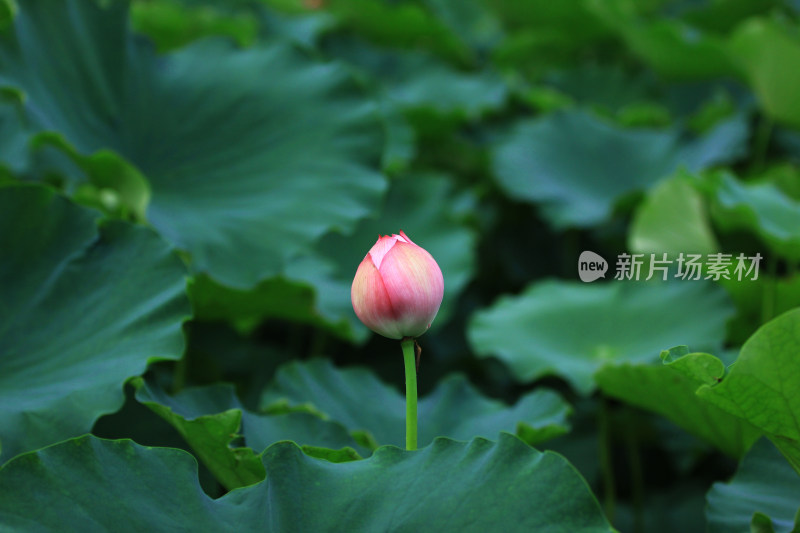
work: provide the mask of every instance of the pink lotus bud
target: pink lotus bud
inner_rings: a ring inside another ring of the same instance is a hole
[[[385,337],[396,339],[420,337],[429,328],[439,309],[443,298],[444,285],[441,270],[431,255],[424,249],[412,242],[404,232],[400,230],[400,235],[381,236],[358,267],[351,289],[351,300],[356,314],[367,327]]]

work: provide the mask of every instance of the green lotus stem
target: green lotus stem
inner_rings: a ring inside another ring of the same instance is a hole
[[[766,266],[767,274],[764,279],[762,297],[762,314],[761,319],[763,325],[768,322],[775,316],[775,304],[777,289],[777,260],[771,257],[767,261]]]
[[[598,419],[599,443],[600,466],[603,483],[604,501],[604,508],[607,519],[611,522],[614,522],[615,504],[615,486],[614,473],[611,453],[612,437],[610,427],[610,417],[609,400],[601,395],[599,400]]]
[[[417,450],[417,384],[415,351],[413,338],[404,338],[401,342],[404,360],[406,388],[406,450]]]
[[[646,529],[644,518],[645,512],[644,482],[641,455],[639,447],[639,437],[637,433],[637,426],[634,412],[626,406],[625,411],[627,419],[626,422],[626,440],[628,451],[628,461],[630,470],[632,499],[634,511],[633,530],[636,533],[644,533]]]
[[[772,119],[766,116],[762,116],[758,124],[756,131],[754,135],[753,160],[752,166],[754,171],[759,172],[763,171],[766,165],[767,154],[773,130],[773,123]]]
[[[176,394],[182,390],[186,382],[187,366],[187,356],[185,353],[175,364],[173,374],[172,393]]]

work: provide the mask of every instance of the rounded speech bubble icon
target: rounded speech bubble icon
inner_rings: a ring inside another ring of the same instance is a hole
[[[591,251],[583,251],[580,255],[578,261],[578,275],[582,282],[592,282],[604,276],[608,269],[608,263],[603,257],[596,253]]]

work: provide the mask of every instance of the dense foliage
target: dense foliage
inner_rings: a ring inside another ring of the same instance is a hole
[[[800,6],[791,0],[564,0],[552,3],[506,0],[0,0],[0,531],[588,531],[685,532],[800,531]],[[444,275],[445,299],[431,330],[421,338],[419,451],[405,451],[400,343],[370,334],[352,312],[349,284],[376,236],[402,230],[434,255]],[[579,281],[579,255],[587,249],[609,261],[604,280]],[[619,258],[638,253],[644,258],[639,279],[615,279]],[[675,269],[687,253],[708,260],[696,280]],[[760,258],[757,276],[736,271],[738,255]],[[712,258],[731,260],[714,270]]]

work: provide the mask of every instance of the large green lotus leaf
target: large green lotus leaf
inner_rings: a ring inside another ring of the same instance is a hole
[[[680,172],[678,174],[662,182],[652,189],[636,211],[629,233],[628,242],[630,251],[648,254],[653,253],[668,253],[670,257],[676,256],[680,253],[695,253],[706,254],[716,252],[718,247],[709,219],[703,196],[692,184],[689,177]]]
[[[1,30],[8,26],[11,22],[16,13],[17,9],[16,2],[15,0],[0,0],[0,30]]]
[[[700,84],[683,84],[670,87],[668,99],[671,111],[684,118],[689,129],[694,132],[701,133],[707,132],[720,122],[729,118],[739,112],[750,112],[753,107],[752,97],[748,90],[741,86],[735,86],[713,81]]]
[[[13,186],[0,188],[0,339],[0,432],[2,459],[89,431],[97,417],[118,410],[124,402],[123,384],[129,377],[142,373],[150,360],[181,358],[184,346],[181,324],[190,311],[185,294],[185,269],[169,246],[150,230],[119,222],[105,224],[98,232],[97,213],[72,204],[49,189],[37,186]]]
[[[239,331],[249,333],[265,319],[276,318],[316,326],[340,338],[361,341],[366,339],[370,333],[357,318],[352,310],[350,295],[351,279],[346,279],[344,269],[331,259],[320,255],[311,255],[294,258],[288,264],[293,278],[280,277],[267,279],[248,291],[226,287],[205,276],[198,276],[189,284],[189,292],[196,317],[205,320],[222,320],[231,322]]]
[[[683,80],[708,79],[719,77],[729,77],[738,73],[734,62],[728,56],[724,40],[718,36],[703,31],[676,20],[660,20],[641,25],[621,23],[622,35],[630,50],[664,77]]]
[[[765,433],[800,474],[800,358],[797,353],[800,342],[800,309],[795,309],[781,315],[764,325],[744,344],[738,357],[721,383],[701,386],[697,391],[698,395],[712,404],[750,423]]]
[[[543,80],[545,85],[554,88],[568,96],[577,103],[581,105],[594,107],[616,113],[632,104],[648,100],[652,92],[652,81],[645,76],[641,75],[636,76],[629,73],[619,66],[609,66],[590,64],[548,73]]]
[[[790,197],[774,184],[769,182],[743,183],[728,173],[723,172],[712,176],[715,222],[726,228],[746,228],[758,235],[777,253],[794,260],[800,260],[800,202]]]
[[[0,154],[0,179],[4,176],[15,180],[21,178],[29,180],[39,178],[46,180],[55,176],[52,182],[64,184],[64,190],[73,191],[73,184],[83,181],[83,171],[74,165],[64,153],[59,150],[51,148],[45,140],[48,135],[37,135],[37,129],[26,114],[26,96],[24,92],[16,88],[5,86],[0,82]]]
[[[386,137],[386,146],[382,159],[382,167],[386,173],[395,176],[408,169],[417,152],[417,143],[416,133],[410,121],[401,109],[384,94],[380,99],[381,106],[385,123]]]
[[[317,279],[314,286],[280,277],[266,280],[249,290],[232,289],[221,285],[204,275],[196,276],[189,285],[189,291],[195,315],[202,320],[219,320],[228,321],[235,325],[240,331],[249,332],[265,318],[279,318],[325,328],[341,337],[348,338],[352,335],[353,324],[345,319],[337,320],[336,316],[324,317],[317,306],[315,290],[336,290],[341,297],[348,299],[350,294],[342,291],[342,286],[334,282],[329,286],[323,286],[320,280],[324,280],[325,271],[317,274]],[[296,260],[291,263],[293,272],[297,271],[297,265],[303,266],[307,261]],[[321,260],[317,264],[318,268],[331,269]]]
[[[11,172],[22,172],[29,164],[27,150],[27,143],[32,133],[28,130],[24,116],[24,94],[20,91],[0,86],[0,137],[3,141],[0,145],[0,169],[6,168]]]
[[[593,12],[618,33],[632,53],[638,56],[658,73],[667,78],[683,80],[705,79],[737,75],[737,70],[727,52],[726,44],[723,38],[691,26],[678,19],[658,19],[646,22],[637,15],[635,3],[622,1],[590,0],[587,4]]]
[[[376,171],[383,149],[382,125],[376,105],[357,89],[343,65],[315,63],[289,45],[260,45],[243,51],[222,40],[205,40],[158,58],[147,44],[128,33],[127,4],[120,1],[102,9],[93,2],[33,0],[22,5],[12,30],[0,40],[0,82],[14,85],[26,91],[29,116],[40,128],[58,131],[81,155],[111,149],[133,165],[149,183],[151,196],[146,218],[162,235],[189,253],[193,269],[232,287],[248,288],[265,278],[285,271],[289,257],[308,249],[320,236],[333,229],[349,232],[356,221],[372,212],[387,184]]]
[[[133,1],[131,8],[131,20],[134,30],[151,38],[156,44],[159,51],[163,52],[179,48],[190,42],[207,36],[220,35],[229,37],[239,45],[245,47],[253,44],[258,34],[258,21],[254,15],[244,10],[222,9],[221,3],[208,2],[203,5],[175,0],[152,0],[146,1]]]
[[[60,135],[49,132],[35,134],[31,141],[33,160],[39,164],[31,167],[33,175],[39,175],[43,172],[41,160],[56,166],[51,170],[57,174],[57,182],[65,182],[63,186],[66,192],[73,192],[72,197],[76,202],[101,210],[111,218],[120,218],[144,222],[146,210],[151,198],[150,186],[141,172],[113,151],[102,149],[88,156],[79,153]],[[48,155],[51,159],[57,155],[62,156],[60,161],[47,161]]]
[[[176,429],[222,486],[229,490],[259,482],[265,478],[264,468],[253,449],[243,446],[232,446],[232,441],[238,436],[241,425],[242,411],[231,407],[235,394],[232,387],[222,385],[181,391],[174,399],[141,379],[137,379],[134,383],[137,388],[136,400],[148,407]]]
[[[486,112],[500,108],[505,102],[508,88],[499,74],[488,68],[474,72],[460,71],[428,53],[420,51],[403,51],[379,48],[355,39],[340,38],[327,42],[326,51],[334,57],[347,61],[377,81],[391,102],[403,110],[425,110],[443,115],[476,119]]]
[[[445,282],[445,297],[433,327],[445,323],[457,302],[458,296],[471,278],[475,260],[476,237],[465,220],[474,204],[474,197],[471,193],[458,191],[448,176],[418,173],[394,178],[382,210],[376,219],[368,219],[360,222],[353,235],[329,234],[318,243],[316,254],[298,257],[290,262],[291,277],[272,279],[262,282],[254,291],[242,291],[225,288],[202,276],[189,288],[197,316],[208,319],[228,319],[246,327],[256,324],[264,318],[277,317],[325,327],[340,337],[362,340],[370,333],[358,320],[351,307],[350,288],[356,269],[379,235],[405,231],[415,242],[429,251],[437,261],[443,273]]]
[[[352,431],[371,435],[373,443],[402,445],[405,441],[405,398],[398,391],[380,381],[374,374],[364,368],[339,370],[326,360],[317,359],[304,363],[290,363],[279,370],[272,385],[268,386],[262,398],[262,406],[268,410],[308,404],[313,411],[342,424]],[[420,446],[428,445],[437,435],[466,440],[479,436],[492,436],[502,430],[515,432],[529,444],[535,444],[568,431],[567,415],[571,412],[569,405],[553,392],[541,390],[525,395],[512,407],[484,397],[462,376],[452,376],[445,380],[433,391],[418,402]]]
[[[687,5],[685,11],[681,9],[681,19],[685,20],[694,26],[706,29],[721,34],[726,34],[747,19],[760,14],[766,14],[784,6],[784,2],[780,0],[728,0],[724,2],[697,3],[691,6]]]
[[[689,432],[712,444],[730,456],[741,458],[762,433],[746,422],[698,398],[694,393],[701,385],[713,382],[724,375],[725,368],[721,361],[712,355],[701,353],[688,354],[684,347],[683,351],[662,352],[663,365],[637,364],[607,365],[594,374],[598,387],[605,393],[628,403],[657,413],[664,416]]]
[[[612,531],[585,482],[563,457],[552,452],[538,453],[511,435],[501,434],[498,443],[479,438],[462,443],[439,437],[429,446],[417,453],[404,451],[394,447],[382,447],[368,460],[331,466],[299,455],[298,451],[285,445],[268,448],[264,458],[267,467],[270,492],[275,495],[278,505],[286,505],[287,522],[296,524],[296,531],[323,531],[333,523],[348,530],[379,531],[400,531],[485,532],[499,527],[529,531],[559,530],[581,532]],[[316,517],[307,513],[306,502],[329,501],[334,508]],[[423,495],[414,489],[425,486]],[[351,512],[357,519],[347,520]],[[298,490],[302,490],[302,497],[297,497]]]
[[[745,73],[752,88],[764,109],[771,117],[795,126],[800,126],[800,107],[796,96],[800,90],[800,71],[793,68],[787,68],[787,65],[796,65],[800,60],[800,39],[797,35],[797,28],[785,28],[770,20],[754,18],[746,22],[732,35],[729,44],[731,58],[737,62]]]
[[[756,521],[755,512],[767,516],[776,533],[796,533],[800,530],[800,479],[777,450],[767,439],[761,439],[743,459],[734,477],[727,483],[715,483],[707,495],[707,505],[706,512],[709,533],[739,533],[743,531],[764,531],[756,528],[749,529],[751,522]]]
[[[326,13],[317,12],[311,13],[306,12],[301,15],[289,15],[262,7],[258,13],[261,24],[264,28],[261,32],[269,36],[277,36],[288,39],[313,50],[321,35],[336,24],[335,18]]]
[[[605,41],[611,34],[608,27],[586,8],[586,0],[564,0],[557,2],[522,2],[518,0],[483,0],[484,4],[497,13],[505,28],[512,29],[494,52],[493,58],[496,63],[508,70],[522,74],[529,79],[536,79],[557,68],[571,67],[585,60],[586,49],[595,50],[603,46]]]
[[[564,0],[557,2],[528,2],[516,0],[482,0],[484,4],[497,13],[507,31],[506,37],[493,51],[493,61],[505,70],[518,74],[529,80],[539,79],[555,69],[572,68],[577,64],[590,62],[586,53],[602,55],[608,51],[617,52],[618,48],[612,40],[613,34],[609,27],[588,9],[586,0]]]
[[[134,30],[151,38],[161,52],[176,49],[200,38],[211,36],[226,36],[242,47],[252,46],[261,35],[270,38],[279,36],[309,47],[313,47],[320,33],[335,23],[334,17],[326,13],[312,12],[289,14],[272,9],[256,1],[242,0],[223,2],[216,0],[149,0],[145,1],[132,1],[131,20]]]
[[[381,0],[325,0],[325,10],[335,15],[339,23],[339,28],[350,33],[355,33],[378,45],[403,49],[425,49],[451,60],[460,62],[471,61],[472,52],[448,24],[446,20],[441,20],[421,3],[408,1],[388,2]]]
[[[155,384],[139,379],[135,383],[137,388],[136,399],[162,417],[178,431],[224,487],[229,490],[261,481],[265,475],[264,469],[257,455],[269,445],[282,440],[291,440],[303,446],[332,449],[349,447],[354,457],[359,457],[355,450],[357,445],[341,425],[323,420],[311,414],[300,412],[272,415],[263,415],[246,410],[239,401],[232,385],[224,384],[186,389],[173,396],[169,396]],[[240,434],[244,438],[244,446],[231,447],[231,443]]]
[[[765,169],[761,177],[765,181],[773,183],[781,190],[790,197],[796,200],[800,200],[800,167],[789,161],[784,161],[772,164]],[[788,132],[789,130],[784,129],[778,131]],[[776,131],[776,137],[780,136]],[[780,145],[780,141],[775,141]]]
[[[493,48],[502,41],[504,32],[500,21],[481,0],[461,0],[457,2],[450,0],[424,0],[425,4],[437,18],[465,43],[480,52],[484,52]]]
[[[560,2],[521,2],[517,0],[496,0],[488,1],[484,0],[485,4],[499,16],[505,25],[519,31],[531,30],[536,33],[544,33],[548,39],[551,35],[559,35],[565,46],[578,48],[608,33],[608,29],[587,7],[587,2],[583,0],[564,0]]]
[[[638,128],[626,128],[608,123],[586,112],[575,109],[519,122],[495,148],[493,155],[493,172],[501,187],[512,198],[539,204],[544,216],[556,227],[574,226],[588,227],[608,219],[617,200],[624,195],[645,190],[682,167],[694,171],[738,158],[747,138],[747,128],[743,117],[738,116],[721,123],[704,136],[691,141],[682,141],[677,128],[662,130]]]
[[[557,375],[566,380],[581,394],[589,394],[595,387],[592,375],[604,365],[656,361],[663,347],[689,343],[713,351],[721,346],[725,332],[725,323],[734,311],[723,290],[709,283],[699,282],[616,282],[595,285],[550,280],[533,284],[519,296],[503,296],[489,308],[476,313],[468,327],[468,339],[479,357],[498,356],[520,381],[531,382],[545,375]]]
[[[44,532],[83,531],[120,531],[121,524],[129,531],[161,531],[168,529],[199,531],[333,532],[426,531],[469,533],[500,529],[527,531],[613,532],[585,481],[563,457],[552,452],[538,452],[509,434],[501,434],[497,443],[478,438],[468,443],[441,438],[426,448],[411,452],[389,446],[380,448],[370,459],[336,464],[304,455],[294,443],[280,442],[267,449],[262,458],[268,479],[255,485],[235,490],[214,501],[204,494],[197,481],[197,464],[189,453],[175,449],[142,447],[128,440],[109,441],[87,436],[24,455],[0,468],[0,521],[13,530]]]
[[[487,112],[501,108],[505,103],[507,92],[506,86],[499,74],[488,69],[477,72],[459,72],[422,55],[407,53],[401,56],[397,55],[395,62],[388,58],[385,64],[393,65],[394,69],[386,74],[385,82],[389,99],[403,109],[429,109],[442,114],[463,114],[467,119],[475,120]]]
[[[477,57],[499,42],[503,35],[502,28],[499,22],[480,0],[464,0],[457,2],[446,0],[425,0],[421,2],[404,0],[388,2],[381,0],[328,0],[322,4],[324,14],[334,14],[340,30],[350,30],[376,44],[396,48],[426,49],[446,58],[462,63],[474,63]],[[270,0],[270,3],[278,3],[283,0]]]

